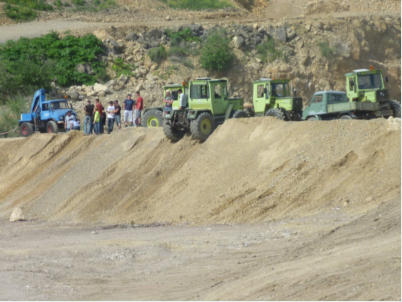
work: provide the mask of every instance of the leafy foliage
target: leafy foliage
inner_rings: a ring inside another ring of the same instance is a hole
[[[190,28],[186,27],[179,31],[176,31],[169,29],[166,30],[166,33],[170,39],[170,42],[171,46],[176,46],[180,45],[181,42],[192,42],[194,41],[199,42],[200,38],[196,36],[194,36],[192,31]]]
[[[209,71],[220,72],[226,71],[231,67],[234,60],[234,54],[229,44],[230,42],[223,32],[217,32],[212,34],[208,37],[201,50],[201,56],[200,60],[202,67]]]
[[[0,132],[5,131],[9,131],[8,136],[17,136],[19,132],[18,123],[21,112],[27,112],[29,107],[30,102],[28,99],[19,95],[9,99],[2,105],[0,105]]]
[[[133,71],[135,68],[136,67],[132,65],[124,62],[124,60],[120,58],[118,58],[114,60],[112,67],[113,71],[115,72],[117,77],[118,77],[121,75],[131,76],[133,75]]]
[[[232,7],[232,5],[229,1],[225,0],[195,0],[197,1],[191,0],[159,0],[164,3],[165,3],[170,7],[176,9],[202,10],[207,9],[219,9],[223,8]]]
[[[258,56],[265,64],[268,61],[275,61],[275,60],[280,58],[284,58],[282,53],[276,46],[275,40],[271,37],[269,40],[263,43],[259,44],[256,48]]]
[[[323,57],[328,58],[332,57],[335,53],[335,52],[329,45],[328,41],[325,41],[318,43],[318,46]]]
[[[0,45],[0,97],[14,94],[18,92],[23,93],[30,93],[34,90],[40,87],[49,88],[50,83],[55,80],[58,85],[65,86],[87,84],[93,84],[98,80],[102,80],[106,79],[106,65],[98,58],[105,53],[102,42],[93,35],[88,35],[81,37],[77,37],[69,35],[61,39],[57,33],[51,33],[39,38],[30,39],[26,38],[21,38],[17,41],[9,41],[4,45]],[[89,64],[94,74],[88,74],[77,70],[77,64]]]
[[[149,57],[150,57],[153,62],[160,63],[166,59],[167,57],[167,52],[164,46],[160,45],[159,47],[151,48],[148,52]]]

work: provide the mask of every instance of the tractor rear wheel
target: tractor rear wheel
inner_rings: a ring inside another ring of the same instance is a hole
[[[163,122],[163,130],[167,138],[172,142],[176,142],[183,138],[184,134],[185,134],[184,131],[178,130],[172,127],[170,123],[165,122],[164,124]]]
[[[246,112],[242,110],[236,110],[233,115],[233,118],[247,118],[248,116],[247,112]]]
[[[343,115],[339,118],[342,119],[349,120],[354,118],[350,115],[346,114]]]
[[[270,109],[266,112],[265,116],[270,116],[275,117],[281,120],[287,120],[287,118],[286,114],[283,109],[277,108],[272,108],[274,109]]]
[[[20,129],[21,135],[25,137],[30,136],[33,132],[33,124],[31,123],[25,123],[25,122],[21,124]]]
[[[145,112],[142,118],[142,126],[145,127],[149,128],[160,127],[163,125],[163,115],[161,110],[152,109]]]
[[[47,123],[46,130],[47,128],[47,133],[57,133],[58,131],[58,127],[56,123],[57,122],[52,121],[48,121]]]
[[[215,127],[215,122],[211,114],[207,112],[202,112],[195,120],[191,121],[190,128],[192,136],[192,138],[200,141],[201,142],[205,141],[209,136],[211,134]]]
[[[393,113],[393,117],[400,118],[401,116],[401,104],[398,102],[394,100],[390,100],[392,101],[389,101],[389,103],[392,109]]]

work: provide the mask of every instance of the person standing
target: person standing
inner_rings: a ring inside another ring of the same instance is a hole
[[[100,116],[100,121],[99,130],[100,132],[98,134],[105,132],[103,130],[105,123],[106,115],[105,117],[104,109],[103,105],[100,102],[99,98],[96,98],[95,103],[95,110],[97,110],[99,112]]]
[[[93,119],[94,105],[90,103],[92,102],[89,99],[84,109],[85,110],[84,129],[84,134],[87,135],[91,134],[93,130]]]
[[[67,113],[66,117],[65,115],[65,131],[67,132],[73,129],[75,117],[70,110]]]
[[[111,101],[110,100],[109,105],[106,110],[107,114],[107,120],[108,134],[110,134],[113,130],[114,121],[115,115],[115,109],[113,101]]]
[[[131,97],[131,94],[129,94],[128,93],[127,98],[124,102],[124,117],[125,127],[129,126],[128,125],[132,126],[133,124],[133,113],[134,101]]]
[[[163,101],[165,104],[164,111],[165,115],[166,113],[170,113],[172,110],[173,99],[170,90],[167,90],[166,93],[165,99]]]
[[[95,108],[94,121],[94,131],[96,135],[99,135],[100,133],[100,128],[101,118],[100,113],[98,108]]]
[[[143,108],[143,99],[140,94],[140,91],[137,91],[136,94],[137,98],[136,103],[135,120],[136,127],[141,125],[141,115]]]
[[[118,102],[118,100],[116,100],[114,101],[115,115],[115,120],[116,126],[119,128],[117,129],[121,129],[121,107]]]

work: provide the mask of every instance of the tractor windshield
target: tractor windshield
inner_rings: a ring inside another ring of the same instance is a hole
[[[59,102],[52,102],[51,105],[51,109],[55,110],[60,109],[69,109],[69,107],[67,101],[61,101]]]
[[[338,93],[333,93],[328,95],[328,104],[334,104],[348,102],[348,100],[346,94]]]
[[[381,74],[379,73],[375,73],[377,74],[358,75],[358,88],[361,89],[381,89],[382,87]]]
[[[277,97],[288,97],[289,95],[288,83],[272,83],[271,86],[272,92],[272,96]]]
[[[208,99],[209,97],[209,92],[208,85],[202,85],[204,84],[199,85],[195,84],[196,85],[191,85],[190,93],[191,99]]]

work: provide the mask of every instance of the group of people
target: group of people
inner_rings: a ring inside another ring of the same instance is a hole
[[[87,135],[94,133],[97,135],[104,133],[104,128],[107,124],[107,133],[110,134],[113,130],[115,123],[119,130],[121,127],[121,112],[122,108],[117,100],[109,102],[106,111],[97,97],[94,106],[89,99],[85,109],[84,130],[84,134]],[[131,94],[128,94],[123,104],[124,116],[124,127],[133,126],[141,126],[141,115],[143,108],[143,99],[140,94],[140,91],[136,91],[136,99],[132,99]]]

